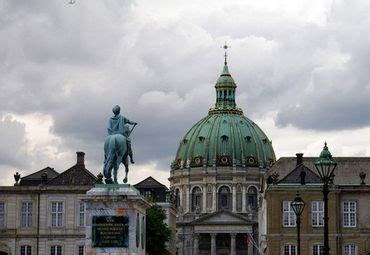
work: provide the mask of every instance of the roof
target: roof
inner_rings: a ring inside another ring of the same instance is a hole
[[[200,225],[204,224],[207,225],[248,225],[255,224],[256,222],[247,218],[247,217],[243,216],[243,215],[226,210],[217,210],[217,211],[203,215],[197,219],[193,220],[187,224]]]
[[[304,179],[305,183],[321,183],[321,180],[319,176],[310,169],[304,165],[302,164],[300,164],[297,166],[288,174],[282,179],[277,183],[299,183],[300,185],[301,181],[302,177],[301,176],[303,171],[304,175]]]
[[[167,190],[169,189],[166,186],[159,182],[155,179],[152,177],[150,176],[140,182],[134,185],[134,187],[138,189],[143,188],[165,188]]]
[[[76,164],[48,182],[47,185],[93,185],[96,183],[97,177],[94,176],[90,171],[86,169],[84,165],[80,164]]]
[[[362,172],[366,173],[365,183],[370,183],[370,157],[333,157],[337,163],[337,167],[334,172],[335,176],[334,180],[334,184],[360,184],[361,182],[359,175]],[[275,163],[266,174],[266,176],[272,175],[275,172],[279,174],[279,180],[283,179],[291,172],[295,169],[296,165],[296,157],[280,157]],[[303,157],[303,164],[308,168],[315,173],[316,169],[314,165],[314,161],[318,157]]]
[[[21,186],[36,186],[40,184],[41,184],[42,178],[42,174],[46,173],[48,178],[48,180],[50,180],[58,176],[60,174],[52,168],[48,166],[48,167],[45,168],[26,176],[21,178],[19,184]]]
[[[230,74],[226,61],[223,70],[223,71],[216,83],[216,102],[215,107],[211,108],[206,116],[199,121],[188,131],[180,142],[175,159],[171,165],[171,169],[177,169],[193,167],[213,166],[262,167],[268,167],[276,160],[271,141],[256,123],[243,115],[242,109],[236,107],[235,98],[236,85]]]

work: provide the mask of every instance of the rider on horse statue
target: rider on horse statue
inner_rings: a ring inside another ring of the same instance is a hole
[[[137,124],[137,123],[129,120],[120,114],[120,108],[117,104],[112,110],[114,114],[109,120],[107,131],[108,131],[108,135],[105,140],[104,147],[105,158],[104,163],[104,169],[103,171],[105,179],[106,184],[113,183],[117,183],[117,176],[119,165],[122,163],[125,167],[125,177],[123,181],[125,183],[127,183],[127,177],[129,169],[128,162],[128,158],[130,158],[130,162],[134,164],[131,146],[131,142],[129,137],[133,129]],[[133,127],[131,131],[128,124],[133,125]],[[113,172],[113,180],[112,177],[112,170]]]
[[[133,164],[135,163],[133,160],[133,155],[131,145],[131,141],[129,137],[129,136],[131,132],[126,124],[137,125],[137,123],[133,122],[121,115],[120,114],[120,106],[116,105],[112,110],[114,114],[114,116],[109,119],[109,121],[107,130],[109,135],[118,134],[125,136],[127,140],[128,154],[130,158],[130,162]]]

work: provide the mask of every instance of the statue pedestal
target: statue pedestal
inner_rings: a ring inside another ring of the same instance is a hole
[[[97,184],[94,188],[90,189],[87,193],[85,201],[86,205],[86,255],[92,255],[105,254],[113,255],[117,254],[138,255],[145,255],[145,236],[146,210],[151,205],[141,196],[139,191],[129,184]]]

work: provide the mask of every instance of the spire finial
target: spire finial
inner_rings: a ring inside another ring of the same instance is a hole
[[[225,50],[224,57],[225,58],[224,61],[225,67],[227,64],[227,49],[230,48],[232,48],[226,44],[226,41],[225,44],[220,48],[223,48]]]

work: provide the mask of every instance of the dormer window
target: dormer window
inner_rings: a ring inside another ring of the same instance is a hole
[[[200,142],[204,142],[205,141],[205,137],[201,136],[198,137],[199,141]]]
[[[221,138],[223,142],[226,142],[228,140],[228,136],[224,135],[222,135]]]
[[[245,139],[247,142],[251,142],[252,138],[251,136],[246,136]]]
[[[183,144],[186,144],[188,141],[188,139],[183,139]]]

